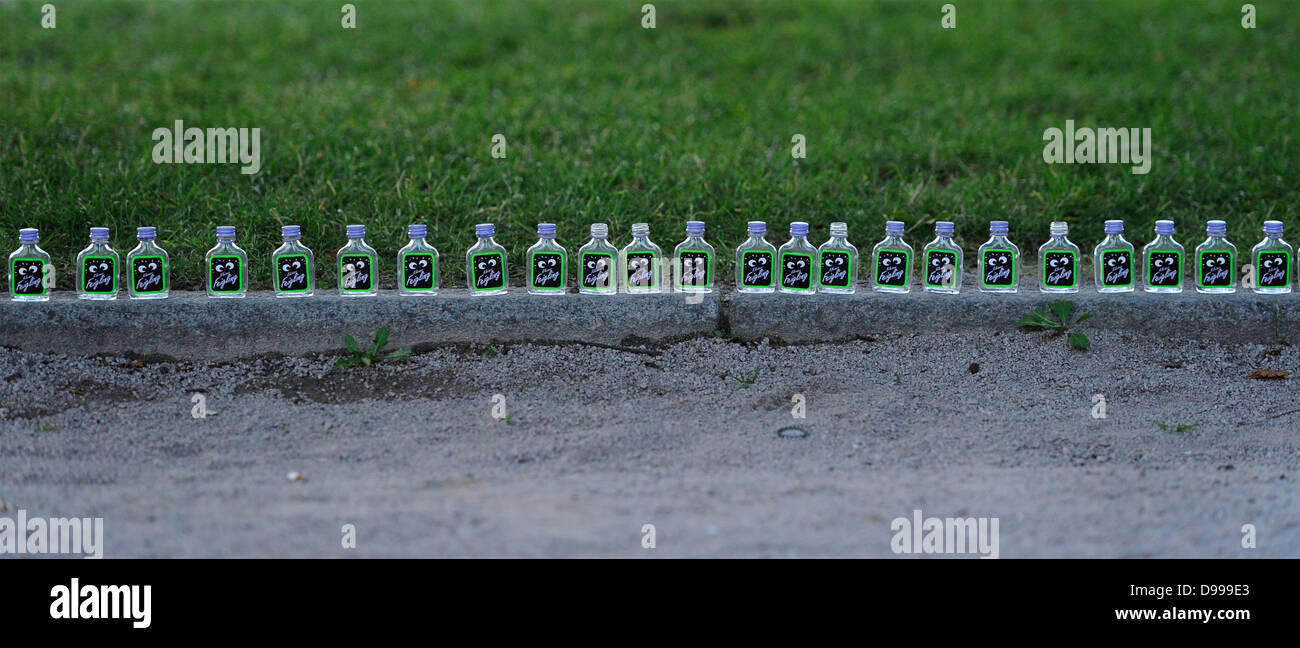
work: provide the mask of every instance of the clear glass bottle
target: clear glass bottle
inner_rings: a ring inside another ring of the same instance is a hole
[[[478,241],[466,252],[467,282],[473,296],[493,295],[506,293],[508,288],[508,274],[506,262],[506,249],[494,241],[495,228],[493,224],[488,223],[475,225],[475,230]]]
[[[963,249],[953,239],[955,228],[954,222],[938,221],[935,226],[936,237],[923,248],[922,270],[923,275],[923,290],[930,293],[955,294],[960,292],[964,259]]]
[[[579,290],[581,294],[608,295],[617,294],[616,268],[618,264],[619,251],[608,240],[608,224],[599,223],[590,225],[590,240],[579,249]]]
[[[818,283],[820,292],[834,294],[853,294],[856,289],[859,254],[857,248],[848,241],[847,223],[841,222],[832,222],[829,227],[830,237],[818,249]]]
[[[1207,239],[1195,249],[1197,273],[1196,292],[1220,294],[1236,292],[1236,247],[1226,239],[1226,222],[1222,220],[1209,220],[1207,224]]]
[[[12,301],[48,301],[50,292],[53,287],[46,277],[52,267],[50,255],[39,247],[39,230],[34,228],[24,228],[19,230],[19,246],[8,258],[9,287]]]
[[[1184,247],[1173,239],[1174,225],[1173,220],[1157,220],[1155,224],[1156,238],[1143,247],[1143,257],[1145,284],[1144,291],[1152,293],[1180,293],[1183,289],[1183,269],[1182,262],[1185,251]]]
[[[1106,220],[1104,224],[1105,238],[1095,247],[1093,255],[1094,281],[1099,293],[1114,293],[1133,292],[1135,268],[1134,246],[1123,237],[1124,225],[1123,220]]]
[[[1080,248],[1068,239],[1068,223],[1061,221],[1053,221],[1049,227],[1049,238],[1039,249],[1040,283],[1040,291],[1046,293],[1077,293],[1079,281],[1079,264]]]
[[[979,272],[981,292],[1004,293],[1015,293],[1018,289],[1019,248],[1008,240],[1009,222],[1002,220],[990,221],[990,239],[978,248],[977,261]]]
[[[217,244],[206,253],[205,260],[206,289],[209,297],[216,298],[243,298],[247,290],[246,276],[248,260],[248,254],[234,243],[236,232],[235,226],[217,226]]]
[[[397,257],[399,295],[406,296],[435,295],[437,290],[439,252],[426,241],[427,233],[427,226],[420,224],[412,224],[407,227],[409,243],[399,250]]]
[[[886,237],[873,247],[872,255],[873,263],[873,281],[872,290],[880,292],[903,293],[910,292],[910,270],[913,253],[913,248],[903,240],[904,228],[903,221],[886,221]]]
[[[662,292],[664,288],[662,279],[663,257],[661,248],[650,240],[648,223],[636,223],[631,226],[632,241],[620,251],[619,262],[621,280],[624,292],[645,294]]]
[[[169,293],[169,255],[156,244],[156,227],[143,226],[137,228],[138,245],[128,252],[126,259],[127,266],[126,275],[128,279],[128,294],[130,299],[165,299]]]
[[[378,292],[377,252],[365,242],[365,225],[346,225],[346,233],[349,240],[337,253],[338,263],[338,287],[340,295],[346,297],[363,297],[376,296]]]
[[[278,298],[310,297],[314,291],[314,275],[315,265],[313,252],[302,243],[300,225],[286,225],[281,227],[282,243],[272,254],[274,295]]]
[[[1264,294],[1292,293],[1290,277],[1290,264],[1295,259],[1293,247],[1282,239],[1283,222],[1275,220],[1266,220],[1263,226],[1266,237],[1252,248],[1251,255],[1255,269],[1254,292]]]
[[[528,281],[528,293],[537,295],[546,294],[563,294],[566,288],[567,274],[567,251],[556,242],[556,225],[551,223],[539,223],[537,229],[539,240],[526,251],[525,257],[529,262]]]
[[[748,221],[747,226],[748,238],[736,248],[736,281],[737,291],[743,293],[771,293],[775,291],[776,247],[765,240],[766,226],[765,221]]]
[[[778,292],[790,294],[815,294],[817,287],[814,275],[817,269],[818,250],[807,239],[809,226],[807,222],[792,222],[790,226],[790,239],[778,249],[778,263],[779,273]]]
[[[76,256],[77,282],[78,299],[101,300],[116,300],[118,289],[118,275],[120,271],[120,256],[109,244],[109,227],[90,227],[90,244]]]
[[[694,293],[709,293],[713,290],[715,269],[714,261],[715,249],[704,239],[705,223],[701,221],[686,221],[686,237],[674,250],[674,284],[677,292]]]

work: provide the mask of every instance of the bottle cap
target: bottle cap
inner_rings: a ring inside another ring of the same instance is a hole
[[[19,230],[19,238],[20,244],[35,244],[39,242],[39,230],[35,228],[24,228]]]
[[[109,238],[109,228],[105,227],[90,227],[90,239],[105,239]]]
[[[765,234],[766,230],[766,225],[764,221],[748,221],[747,226],[747,230],[749,234]]]
[[[1104,234],[1111,235],[1122,234],[1124,230],[1124,220],[1106,220],[1104,223]]]
[[[300,226],[296,225],[286,225],[281,227],[282,240],[295,240],[300,238]]]
[[[235,237],[235,226],[217,226],[216,233],[219,238],[231,238]]]
[[[631,227],[632,236],[637,237],[647,237],[649,232],[649,227],[647,223],[634,223]]]
[[[1060,237],[1068,235],[1068,223],[1061,221],[1052,221],[1049,226],[1049,235],[1051,236]]]
[[[848,227],[846,222],[832,222],[830,225],[830,235],[834,237],[847,237],[848,233]]]
[[[950,236],[955,232],[955,226],[953,222],[945,221],[937,221],[935,227],[936,234]]]
[[[412,224],[408,226],[408,238],[413,239],[421,239],[426,237],[427,233],[427,229],[426,225],[420,224]]]
[[[595,239],[606,239],[608,236],[608,225],[603,223],[593,223],[590,228],[591,237]]]
[[[346,225],[346,234],[349,239],[355,239],[364,238],[365,234],[365,226],[358,224]]]
[[[901,221],[888,220],[886,223],[886,234],[891,235],[902,235],[904,232],[904,223]]]
[[[475,232],[477,237],[482,238],[493,237],[495,233],[495,229],[494,224],[488,223],[482,223],[475,226]]]
[[[540,237],[545,238],[555,238],[556,234],[556,225],[552,223],[539,223],[537,226],[537,232]]]
[[[990,233],[993,235],[999,235],[1004,236],[1008,234],[1009,230],[1009,221],[1001,220],[990,221]]]
[[[1272,235],[1281,235],[1283,232],[1283,225],[1282,221],[1274,220],[1266,220],[1263,225],[1264,233]]]
[[[1211,234],[1220,235],[1226,234],[1226,221],[1222,220],[1209,220],[1207,223],[1207,233]]]
[[[702,236],[705,232],[705,223],[702,221],[687,221],[686,226],[686,234],[692,236]]]
[[[790,234],[794,237],[802,237],[807,236],[809,227],[807,222],[796,221],[791,223],[790,228]]]
[[[151,226],[142,226],[137,228],[137,237],[139,241],[151,241],[156,239],[156,228]]]
[[[1157,235],[1164,236],[1172,236],[1174,232],[1174,221],[1161,219],[1155,222],[1155,231]]]

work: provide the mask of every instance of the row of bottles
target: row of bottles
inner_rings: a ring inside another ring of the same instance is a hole
[[[664,268],[662,249],[650,240],[647,223],[632,225],[632,242],[620,250],[609,242],[606,224],[592,224],[589,241],[577,250],[579,292],[586,294],[649,293],[666,291],[665,274],[671,272],[672,289],[679,292],[712,292],[715,250],[705,239],[705,223],[688,220],[685,239],[674,250],[671,267]],[[857,282],[859,251],[849,240],[846,223],[831,223],[829,240],[817,247],[809,242],[807,222],[792,222],[789,240],[778,248],[766,240],[766,222],[749,221],[747,239],[735,250],[737,291],[744,293],[854,293]],[[1124,238],[1124,221],[1108,220],[1092,258],[1098,292],[1134,292],[1137,257],[1134,245]],[[1194,250],[1197,291],[1229,294],[1237,289],[1237,248],[1226,239],[1226,222],[1214,219],[1207,223],[1208,238]],[[90,245],[76,256],[77,292],[82,299],[116,299],[120,256],[109,245],[109,228],[91,227]],[[282,226],[282,245],[271,254],[276,297],[308,297],[315,291],[315,256],[302,242],[299,225]],[[1174,222],[1158,220],[1154,238],[1141,251],[1144,291],[1157,293],[1182,292],[1185,248],[1174,239]],[[1021,251],[1010,241],[1008,221],[991,221],[989,240],[978,248],[976,264],[980,292],[1017,292]],[[157,243],[153,226],[137,228],[138,245],[127,254],[127,293],[133,300],[167,297],[169,256]],[[211,298],[244,297],[249,254],[235,243],[235,227],[218,226],[216,246],[205,255],[205,285]],[[944,221],[936,223],[935,238],[922,249],[920,285],[928,293],[959,293],[962,283],[963,249],[953,241],[954,224]],[[911,290],[913,249],[904,239],[904,223],[887,220],[884,238],[872,248],[872,289],[905,294]],[[1039,290],[1050,293],[1078,292],[1081,249],[1069,240],[1066,223],[1052,222],[1048,241],[1039,248]],[[557,241],[555,224],[538,224],[538,241],[525,253],[529,294],[562,294],[567,291],[568,253]],[[378,253],[364,241],[364,225],[347,225],[347,244],[337,251],[338,291],[343,296],[378,295]],[[1290,293],[1293,248],[1282,239],[1282,222],[1271,220],[1264,223],[1265,238],[1251,250],[1254,291],[1262,293]],[[466,276],[473,295],[496,295],[508,291],[507,250],[495,241],[493,224],[476,225],[477,242],[466,253]],[[37,229],[21,229],[19,249],[9,256],[11,297],[19,301],[48,300],[50,256],[40,249]],[[438,287],[438,251],[427,242],[425,225],[408,226],[409,243],[396,254],[400,295],[435,295]]]

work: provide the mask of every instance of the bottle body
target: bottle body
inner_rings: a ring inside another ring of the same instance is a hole
[[[131,299],[165,299],[169,293],[169,255],[152,240],[141,240],[138,245],[127,253],[127,262],[128,294]]]
[[[7,264],[11,301],[22,301],[41,302],[49,300],[53,282],[47,279],[52,269],[51,257],[34,242],[20,244],[14,252],[9,255]]]
[[[960,292],[962,281],[962,270],[964,262],[964,253],[961,247],[957,245],[950,235],[939,234],[923,248],[922,267],[924,292],[944,294],[956,294]]]
[[[736,248],[735,270],[737,291],[744,293],[773,293],[776,289],[777,248],[766,240],[764,234],[751,233],[745,241]]]
[[[1134,291],[1135,257],[1134,246],[1120,234],[1108,234],[1094,249],[1093,257],[1094,279],[1095,285],[1099,293],[1121,293]]]
[[[248,260],[247,253],[235,244],[232,237],[219,237],[217,245],[210,249],[205,256],[205,277],[208,296],[214,298],[243,298],[247,290],[246,276]]]
[[[902,239],[901,232],[888,235],[873,247],[872,256],[873,278],[872,289],[879,292],[900,293],[910,293],[910,269],[913,256],[913,248]]]
[[[315,264],[314,253],[297,239],[286,240],[272,254],[273,271],[272,276],[274,293],[277,298],[295,298],[312,296],[315,287],[314,278]]]
[[[76,258],[77,278],[77,291],[79,299],[99,300],[116,300],[118,289],[118,276],[120,272],[120,256],[109,246],[106,237],[102,239],[93,239],[90,245],[79,253]]]
[[[431,296],[437,294],[439,252],[422,237],[410,239],[406,245],[398,251],[397,257],[398,279],[398,290],[400,296]]]
[[[994,293],[1015,293],[1018,289],[1019,248],[1004,235],[992,235],[989,240],[978,248],[977,259],[980,281],[979,291]]]
[[[1201,293],[1220,294],[1236,292],[1236,269],[1237,251],[1235,246],[1224,237],[1211,235],[1195,249],[1196,269],[1197,275],[1196,290]]]
[[[338,251],[338,286],[340,297],[369,297],[378,295],[378,275],[377,252],[361,238],[350,238],[347,244]]]
[[[528,293],[536,295],[554,295],[563,294],[567,287],[567,251],[552,238],[543,237],[526,251],[525,257],[529,263],[528,278]]]
[[[1180,293],[1183,289],[1183,262],[1185,254],[1185,248],[1173,239],[1171,235],[1158,235],[1155,239],[1143,247],[1144,291],[1151,293]]]
[[[635,294],[648,294],[662,292],[664,288],[663,279],[663,267],[664,263],[662,249],[648,238],[648,234],[640,235],[634,233],[632,241],[619,252],[619,273],[624,292]]]
[[[819,250],[806,239],[807,223],[798,223],[801,227],[792,233],[791,239],[777,249],[777,263],[780,279],[778,283],[778,291],[782,293],[810,295],[816,293],[818,286],[815,275],[818,271]]]
[[[1269,236],[1252,248],[1251,258],[1255,268],[1255,279],[1253,291],[1262,294],[1279,294],[1292,292],[1290,268],[1295,259],[1294,250],[1291,245],[1284,241],[1280,236]]]
[[[507,280],[506,249],[495,242],[492,235],[480,238],[467,252],[466,258],[467,268],[467,282],[473,296],[497,295],[507,292]]]
[[[712,293],[714,281],[714,261],[715,251],[712,245],[706,242],[702,236],[688,234],[687,238],[675,247],[674,254],[674,287],[678,292],[689,293]]]
[[[611,295],[617,293],[618,286],[616,269],[618,265],[619,251],[604,237],[593,236],[586,244],[579,248],[579,268],[578,277],[580,294]]]
[[[1054,234],[1039,248],[1040,284],[1040,291],[1046,293],[1077,293],[1079,281],[1079,261],[1080,251],[1077,245],[1073,244],[1064,234]]]
[[[820,293],[835,294],[852,294],[856,292],[857,274],[860,260],[858,248],[848,241],[846,229],[843,235],[837,234],[835,224],[832,224],[832,233],[829,239],[818,248],[818,289]]]

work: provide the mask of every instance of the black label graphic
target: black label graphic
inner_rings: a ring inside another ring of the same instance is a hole
[[[742,286],[754,288],[765,288],[773,286],[773,252],[764,250],[749,250],[742,253],[741,263],[743,267],[741,273]]]
[[[820,253],[820,285],[827,287],[842,288],[848,287],[850,283],[852,259],[849,253],[828,251]]]
[[[876,285],[899,287],[903,287],[907,285],[909,266],[909,256],[906,251],[894,250],[881,250],[877,253],[876,272]]]
[[[242,280],[243,276],[240,258],[236,256],[222,255],[212,257],[209,262],[208,273],[209,288],[215,292],[239,292],[242,288]]]
[[[562,287],[565,268],[565,260],[563,254],[548,252],[538,252],[533,254],[531,265],[531,279],[533,288],[550,289],[558,289]]]
[[[1132,284],[1132,253],[1127,250],[1107,250],[1102,252],[1101,258],[1097,262],[1101,263],[1101,275],[1102,285],[1106,287],[1125,287]]]
[[[276,290],[280,292],[306,292],[309,288],[309,261],[306,255],[296,254],[277,256],[274,262],[275,268]]]
[[[1181,270],[1180,265],[1181,253],[1174,251],[1152,251],[1148,256],[1147,280],[1149,285],[1161,287],[1178,287],[1181,282]]]
[[[10,270],[10,289],[12,294],[36,296],[43,295],[45,291],[43,280],[44,261],[39,259],[20,259],[13,260]]]
[[[140,256],[132,258],[130,271],[131,279],[131,291],[137,294],[145,294],[162,292],[167,290],[165,260],[162,256]]]
[[[1014,286],[1016,281],[1015,256],[1011,250],[999,249],[984,250],[982,257],[982,274],[981,278],[983,285],[993,287],[1001,287]]]
[[[472,288],[476,290],[492,290],[502,288],[506,285],[503,272],[504,266],[504,258],[500,252],[474,254],[471,260],[473,279]]]
[[[1043,256],[1042,280],[1045,287],[1074,287],[1077,282],[1076,265],[1077,254],[1071,251],[1046,251]]]
[[[429,290],[435,287],[436,260],[431,253],[406,253],[401,260],[401,276],[402,286],[408,290]]]
[[[1200,275],[1199,279],[1201,287],[1229,287],[1232,283],[1234,270],[1233,265],[1233,254],[1228,251],[1207,251],[1200,254]]]
[[[926,251],[924,271],[926,285],[932,287],[952,287],[955,283],[956,263],[957,255],[954,251],[934,250]]]
[[[86,293],[112,293],[116,291],[116,278],[117,274],[114,259],[110,257],[85,257],[80,268],[82,291]]]
[[[1283,251],[1263,251],[1258,254],[1257,267],[1257,286],[1264,288],[1280,288],[1289,286],[1289,265],[1290,253]]]
[[[654,253],[649,252],[631,252],[626,255],[625,281],[630,288],[648,289],[655,289],[653,268],[656,261]]]
[[[584,253],[581,257],[581,286],[590,289],[609,289],[612,285],[613,275],[612,266],[614,262],[613,255],[606,253]]]
[[[370,291],[374,283],[374,261],[370,255],[362,254],[353,254],[340,256],[340,286],[346,291]]]
[[[782,253],[781,258],[781,286],[788,289],[797,290],[809,290],[812,285],[813,264],[811,255],[798,253]]]
[[[710,273],[709,253],[702,251],[683,251],[680,255],[681,273],[678,283],[682,286],[708,286],[710,281],[709,271]]]

